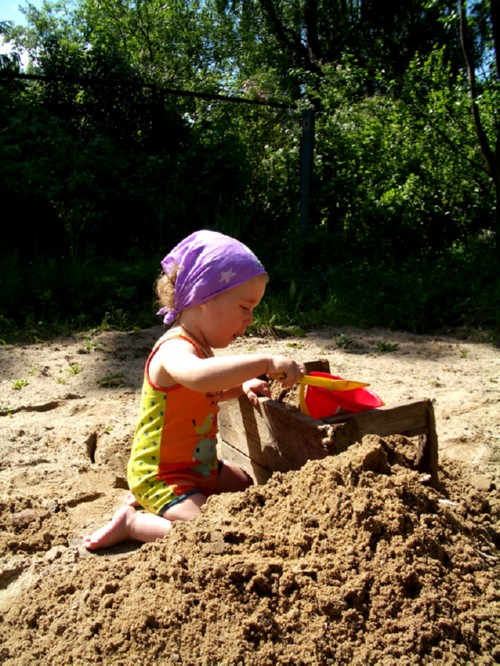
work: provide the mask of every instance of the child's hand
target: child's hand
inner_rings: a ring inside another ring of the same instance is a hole
[[[271,392],[267,381],[256,378],[253,378],[243,383],[242,388],[243,391],[247,396],[250,401],[253,405],[258,405],[258,396],[271,397]]]
[[[283,387],[291,387],[298,383],[302,376],[306,374],[306,370],[304,365],[296,362],[286,357],[280,356],[271,356],[267,373],[271,378],[279,380]]]

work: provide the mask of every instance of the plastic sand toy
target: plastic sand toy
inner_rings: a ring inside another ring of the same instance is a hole
[[[348,380],[323,372],[311,372],[300,380],[300,408],[303,413],[316,419],[320,419],[332,416],[342,412],[360,412],[381,407],[384,403],[381,398],[366,388],[370,384]]]

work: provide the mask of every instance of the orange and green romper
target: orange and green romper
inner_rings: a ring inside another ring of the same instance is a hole
[[[207,393],[196,392],[179,384],[169,388],[158,387],[150,380],[149,371],[151,361],[161,346],[174,338],[183,338],[192,344],[200,358],[208,358],[207,354],[194,339],[183,332],[169,331],[159,339],[146,362],[140,405],[139,421],[134,438],[128,466],[128,481],[130,489],[141,506],[152,513],[160,515],[170,506],[198,492],[207,496],[214,493],[222,463],[218,460],[216,450],[217,420],[221,392]]]

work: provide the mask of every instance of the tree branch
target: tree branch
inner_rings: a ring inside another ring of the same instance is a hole
[[[322,74],[321,67],[310,56],[307,47],[303,44],[299,33],[292,29],[285,26],[278,16],[273,4],[273,0],[259,0],[262,9],[269,22],[270,29],[284,49],[291,51],[299,60],[308,71],[318,74]]]
[[[495,156],[483,126],[477,102],[477,89],[473,51],[468,30],[466,12],[466,0],[460,0],[460,39],[467,70],[471,103],[471,110],[474,124],[478,140],[482,153],[488,164],[491,177],[496,184],[498,180],[498,174]]]

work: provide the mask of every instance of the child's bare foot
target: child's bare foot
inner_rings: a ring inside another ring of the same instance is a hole
[[[117,510],[110,521],[105,525],[94,532],[90,535],[84,538],[83,544],[88,550],[92,550],[109,547],[127,539],[129,536],[129,520],[134,515],[135,511],[132,506],[123,506]]]

